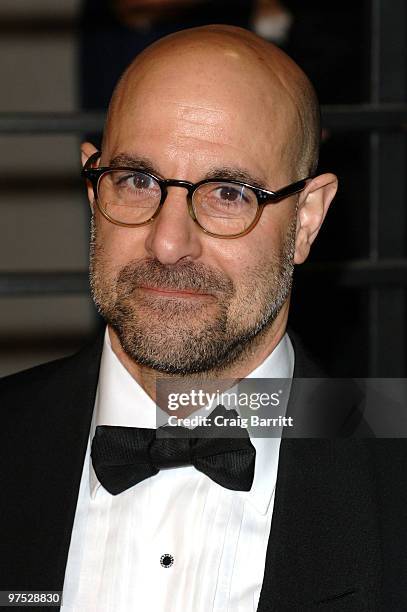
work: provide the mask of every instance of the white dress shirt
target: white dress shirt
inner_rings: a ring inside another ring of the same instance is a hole
[[[147,428],[156,428],[156,405],[124,367],[114,353],[106,330],[94,413],[83,470],[64,582],[62,612],[256,612],[264,574],[266,553],[270,532],[279,454],[280,438],[251,438],[256,450],[255,474],[251,491],[244,492],[225,489],[191,466],[166,469],[116,496],[107,492],[97,479],[90,458],[90,444],[97,425],[116,425]],[[294,364],[294,352],[287,333],[271,354],[247,378],[292,378]],[[172,563],[168,568],[160,564],[162,555],[171,555]]]

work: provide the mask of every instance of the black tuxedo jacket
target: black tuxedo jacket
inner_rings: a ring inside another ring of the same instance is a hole
[[[264,578],[258,612],[294,612],[319,611],[342,612],[407,611],[407,474],[406,446],[403,440],[352,439],[284,439],[281,445],[273,518],[267,553]],[[94,404],[103,338],[101,334],[96,341],[77,354],[3,379],[0,384],[0,590],[62,590],[83,464]],[[294,339],[295,361],[294,377],[321,376],[298,342]]]

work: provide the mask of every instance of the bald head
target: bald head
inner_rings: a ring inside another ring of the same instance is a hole
[[[170,103],[175,95],[184,96],[186,109],[196,104],[197,99],[202,100],[202,108],[211,109],[215,114],[220,105],[226,101],[231,114],[241,115],[242,120],[249,121],[247,138],[255,141],[259,133],[266,131],[270,138],[270,148],[281,162],[290,165],[293,180],[313,174],[317,166],[320,136],[319,107],[314,90],[309,80],[299,67],[279,48],[245,29],[221,25],[213,25],[181,31],[161,39],[139,54],[126,70],[115,89],[109,108],[104,137],[103,148],[114,141],[117,128],[122,118],[135,110],[143,102],[148,102],[146,91],[159,96],[162,107]],[[204,109],[198,122],[206,119]]]

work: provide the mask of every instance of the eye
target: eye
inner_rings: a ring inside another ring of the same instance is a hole
[[[143,173],[137,172],[132,173],[120,173],[116,178],[116,184],[120,186],[125,187],[132,189],[139,190],[149,190],[157,188],[157,184],[155,180],[151,177]]]
[[[242,185],[242,186],[231,184],[221,184],[214,188],[211,193],[210,196],[217,199],[221,202],[225,204],[240,204],[249,203],[251,199],[248,193],[246,188]]]
[[[231,201],[231,202],[235,201],[239,199],[240,200],[242,195],[241,190],[239,190],[235,188],[230,185],[225,185],[227,186],[222,186],[217,189],[217,194],[222,200]]]

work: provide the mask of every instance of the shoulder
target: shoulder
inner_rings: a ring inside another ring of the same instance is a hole
[[[46,400],[59,395],[65,393],[70,379],[69,373],[72,368],[72,362],[75,362],[75,355],[52,361],[8,376],[0,380],[0,418],[4,424],[8,417],[14,419],[33,410],[37,410]]]
[[[354,379],[332,376],[329,372],[309,351],[303,344],[299,336],[290,329],[289,334],[293,347],[295,356],[295,363],[289,408],[296,421],[296,429],[291,432],[292,436],[327,438],[347,437],[366,438],[374,437],[374,433],[365,419],[365,396],[360,386]]]
[[[14,393],[35,385],[40,384],[48,379],[53,377],[66,367],[75,355],[71,355],[62,358],[38,365],[4,377],[0,379],[0,394]]]
[[[51,399],[62,398],[73,389],[81,386],[87,380],[97,379],[103,343],[103,332],[93,340],[75,354],[34,367],[5,377],[0,380],[0,419],[6,418],[8,412],[12,411],[12,416],[17,416],[17,412],[24,412],[44,406]]]
[[[300,336],[290,327],[287,332],[293,347],[295,357],[294,368],[294,378],[323,378],[328,376],[326,369],[310,351],[304,344]]]

